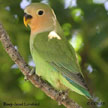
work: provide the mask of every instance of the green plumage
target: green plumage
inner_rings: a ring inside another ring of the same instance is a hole
[[[84,95],[88,97],[90,97],[90,95],[87,90],[85,86],[85,83],[82,82],[83,78],[82,76],[81,78],[81,72],[78,64],[77,61],[74,50],[70,45],[66,39],[62,35],[61,40],[59,40],[56,38],[50,39],[49,41],[48,36],[50,32],[50,31],[47,32],[43,32],[38,34],[32,39],[31,40],[31,52],[36,65],[36,73],[44,79],[48,81],[51,85],[57,89],[62,90],[70,89],[82,95]]]

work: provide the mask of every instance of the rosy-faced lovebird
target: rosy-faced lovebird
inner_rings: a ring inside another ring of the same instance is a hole
[[[28,24],[31,30],[30,39],[30,50],[34,61],[36,65],[36,74],[42,78],[42,79],[47,81],[48,82],[57,90],[63,90],[61,91],[69,90],[73,91],[89,98],[92,96],[89,93],[84,80],[84,77],[80,69],[77,58],[76,59],[76,54],[73,48],[69,43],[65,36],[64,35],[63,31],[60,25],[52,8],[46,4],[40,3],[32,3],[25,8],[24,13],[24,23],[27,27]]]

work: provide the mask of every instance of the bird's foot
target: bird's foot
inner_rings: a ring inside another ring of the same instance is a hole
[[[64,101],[67,97],[68,95],[68,90],[64,91],[59,90],[61,91],[59,92],[60,96],[62,96],[62,98]]]
[[[32,68],[28,75],[31,76],[34,74],[35,74],[35,68]]]
[[[68,90],[64,91],[60,90],[59,93],[60,98],[61,96],[59,103],[58,101],[58,105],[61,105],[62,101],[64,101],[68,96]]]
[[[25,82],[26,81],[28,81],[28,76],[26,74],[24,77]]]
[[[31,75],[35,74],[35,68],[32,68],[30,72],[29,71],[28,75],[25,75],[24,80],[27,81],[28,81],[28,76],[33,76]]]

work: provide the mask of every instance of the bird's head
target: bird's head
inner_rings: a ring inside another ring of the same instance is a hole
[[[24,23],[26,27],[28,24],[31,29],[31,33],[34,34],[34,33],[46,31],[54,28],[54,25],[56,21],[56,17],[53,10],[47,5],[42,3],[33,3],[31,4],[25,8],[24,13]]]

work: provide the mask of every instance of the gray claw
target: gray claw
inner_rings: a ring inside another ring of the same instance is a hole
[[[63,96],[62,97],[58,103],[58,105],[61,105],[62,104],[62,100],[63,101],[67,98],[68,94],[68,93],[69,92],[60,90],[59,92],[59,96]]]
[[[63,95],[62,99],[65,100],[67,96],[68,95]]]
[[[65,100],[68,96],[68,90],[64,91],[60,91],[62,90],[59,91],[60,95],[62,95],[62,100],[61,101]]]
[[[35,68],[31,68],[33,69],[28,73],[29,74],[24,76],[24,80],[27,81],[28,80],[28,76],[33,76],[31,75],[35,74]]]
[[[28,79],[28,77],[26,76],[24,76],[24,80],[27,81]]]
[[[34,74],[35,74],[35,68],[32,68],[32,69],[28,75],[31,76]]]

